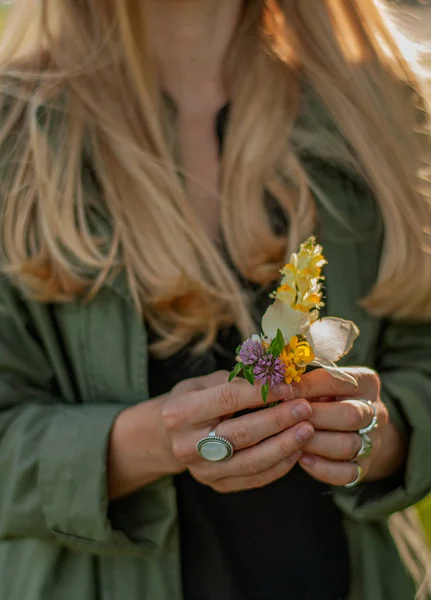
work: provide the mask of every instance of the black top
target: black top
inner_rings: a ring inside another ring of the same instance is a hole
[[[333,501],[329,487],[312,479],[298,465],[288,475],[264,488],[228,494],[220,494],[194,480],[188,472],[175,477],[179,514],[184,600],[317,600],[344,600],[348,596],[350,579],[349,551],[340,513]],[[150,398],[169,392],[179,382],[185,379],[209,374],[217,370],[230,370],[234,364],[235,349],[242,341],[236,327],[220,331],[216,344],[202,356],[196,356],[188,346],[169,359],[160,360],[150,356],[149,365]],[[251,296],[255,321],[259,323],[270,301],[268,295],[270,290],[259,289],[240,278],[242,284]],[[228,106],[219,113],[216,129],[221,151],[223,135],[228,114]],[[268,195],[268,208],[274,216],[274,228],[285,228],[286,224]],[[150,329],[149,334],[150,341],[156,338]]]

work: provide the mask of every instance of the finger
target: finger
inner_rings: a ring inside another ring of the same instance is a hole
[[[261,488],[286,475],[293,467],[297,462],[301,454],[298,451],[285,458],[277,464],[264,472],[249,476],[241,477],[231,477],[220,480],[213,486],[216,491],[226,493],[251,489]]]
[[[362,442],[361,437],[355,433],[330,432],[324,431],[317,431],[313,437],[303,449],[305,453],[319,456],[330,460],[341,461],[348,461],[352,460],[356,457],[362,446]]]
[[[357,465],[353,462],[337,462],[328,460],[319,456],[313,455],[306,453],[301,456],[299,463],[304,470],[312,477],[326,484],[337,486],[344,486],[354,481],[358,474]],[[361,463],[362,473],[362,477],[366,476],[367,467]]]
[[[226,383],[216,387],[190,394],[170,402],[164,412],[164,423],[169,428],[174,428],[183,424],[196,425],[201,425],[205,423],[213,423],[223,417],[246,409],[264,406],[261,394],[261,389],[259,385],[252,386],[244,380],[236,379],[230,383]],[[287,384],[281,384],[269,391],[267,403],[283,400],[292,387]]]
[[[354,433],[324,432],[317,431],[311,440],[302,449],[303,453],[320,456],[329,460],[338,461],[350,461],[354,460],[359,461],[362,467],[367,466],[379,452],[381,447],[381,434],[377,431],[371,432],[368,436],[372,445],[370,454],[365,458],[358,459],[357,456],[362,447],[362,439],[358,434]]]
[[[229,371],[223,370],[219,370],[208,375],[195,378],[195,380],[199,385],[201,389],[206,389],[214,387],[228,383]]]
[[[191,378],[179,383],[177,387],[182,386],[182,385],[187,386],[187,390],[202,390],[218,386],[224,384],[228,383],[229,372],[220,370],[212,373],[208,375]]]
[[[276,406],[224,421],[217,428],[217,435],[224,437],[231,441],[235,450],[239,450],[252,446],[265,439],[273,436],[302,421],[310,419],[312,412],[310,404],[304,400],[294,400],[289,402],[281,403]]]
[[[373,398],[378,396],[380,381],[377,373],[369,368],[345,368],[344,370],[354,377],[358,384],[357,388],[348,382],[335,378],[322,368],[316,369],[307,373],[302,377],[300,382],[291,384],[292,388],[286,399],[297,397],[309,399],[322,396],[346,397],[368,397]]]
[[[208,478],[221,479],[232,477],[244,477],[254,476],[266,471],[285,459],[302,448],[311,438],[314,434],[314,430],[310,423],[306,422],[294,426],[273,437],[269,438],[250,448],[235,453],[232,458],[224,463],[220,463],[217,471],[213,470],[215,465],[206,465],[202,467],[206,470]]]
[[[314,398],[310,398],[309,401],[314,403],[315,402],[332,402],[336,401],[336,397],[334,396],[321,396]]]
[[[368,426],[372,421],[374,413],[371,407],[365,403],[349,399],[341,401],[326,403],[315,403],[311,404],[313,413],[310,421],[317,430],[340,431],[357,431]]]
[[[218,436],[225,438],[231,442],[235,452],[253,446],[266,439],[274,436],[309,418],[312,413],[310,404],[304,400],[294,400],[232,419],[225,420],[217,424],[215,429]],[[203,460],[195,449],[197,441],[208,434],[208,430],[203,428],[199,431],[186,431],[174,437],[173,443],[173,449],[176,459],[187,465],[192,465]],[[209,466],[214,474],[214,462]],[[313,427],[308,427],[314,432]],[[225,462],[222,466],[225,468]]]

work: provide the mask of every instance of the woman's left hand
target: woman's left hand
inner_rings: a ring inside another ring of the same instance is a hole
[[[317,369],[303,376],[300,384],[293,384],[292,396],[306,399],[311,403],[313,414],[310,420],[316,431],[315,435],[303,450],[303,454],[299,462],[303,469],[311,476],[330,485],[343,486],[353,482],[358,476],[357,463],[362,469],[361,480],[371,481],[385,478],[396,472],[404,463],[406,452],[406,443],[402,435],[390,421],[388,411],[380,397],[380,379],[377,373],[369,369],[361,368],[346,369],[357,381],[358,387],[335,378],[323,369]],[[376,409],[378,424],[368,435],[372,443],[372,451],[368,457],[354,462],[361,447],[362,442],[358,431],[370,425],[374,415],[372,407],[358,399],[371,401]]]

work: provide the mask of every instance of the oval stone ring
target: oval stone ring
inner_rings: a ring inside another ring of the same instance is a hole
[[[196,447],[199,454],[205,460],[212,462],[219,462],[228,460],[234,454],[234,450],[231,442],[225,438],[216,435],[216,431],[212,430],[207,436],[199,440]]]

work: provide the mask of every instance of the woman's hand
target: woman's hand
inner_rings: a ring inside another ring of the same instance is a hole
[[[195,479],[220,492],[230,492],[264,486],[288,473],[299,459],[301,450],[314,434],[314,428],[308,421],[313,413],[307,400],[296,398],[273,407],[229,419],[227,417],[244,410],[263,407],[259,386],[251,387],[246,381],[238,380],[228,383],[228,373],[218,373],[183,382],[174,388],[163,409],[163,420],[175,459],[191,472]],[[225,462],[209,462],[200,457],[196,448],[197,442],[215,428],[218,435],[231,441],[235,451],[233,456]],[[291,389],[290,385],[282,385],[270,391],[268,402],[283,400]]]
[[[378,427],[368,434],[373,444],[371,455],[367,458],[358,462],[362,468],[362,479],[370,481],[384,478],[394,473],[402,466],[406,451],[405,442],[399,432],[389,420],[388,411],[380,397],[380,379],[376,372],[368,369],[346,369],[359,382],[356,389],[350,384],[334,378],[321,368],[305,375],[299,384],[293,384],[292,395],[309,399],[313,413],[310,421],[317,432],[306,446],[299,462],[303,469],[316,479],[332,485],[342,486],[354,481],[357,476],[357,468],[353,462],[361,447],[361,438],[357,432],[371,423],[373,416],[372,408],[355,399],[363,399],[371,401],[377,411]]]

